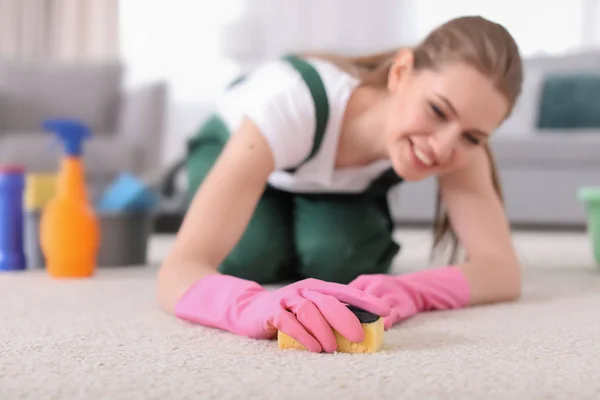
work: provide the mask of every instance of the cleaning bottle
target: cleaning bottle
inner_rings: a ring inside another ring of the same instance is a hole
[[[56,133],[63,143],[65,148],[65,153],[61,160],[57,178],[56,194],[46,205],[43,211],[40,222],[40,242],[46,263],[46,269],[49,275],[58,278],[82,278],[91,276],[95,273],[97,253],[99,249],[100,228],[93,206],[89,199],[86,186],[84,162],[82,158],[82,141],[91,135],[85,124],[76,120],[58,119],[46,121],[43,125],[45,129]]]
[[[23,205],[22,207],[24,184],[24,167],[17,165],[6,165],[0,167],[0,271],[14,271],[26,269],[26,260],[23,247]]]

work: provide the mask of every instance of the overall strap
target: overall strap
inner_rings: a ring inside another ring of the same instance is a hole
[[[315,108],[316,126],[313,146],[309,155],[298,165],[294,167],[286,169],[287,172],[293,173],[302,165],[312,158],[318,151],[324,138],[329,116],[329,102],[324,84],[315,68],[303,59],[293,54],[282,56],[282,59],[288,62],[301,76],[311,94]],[[246,75],[242,75],[233,80],[228,86],[228,90],[246,79]]]
[[[301,75],[311,93],[315,107],[316,117],[316,130],[313,145],[311,152],[308,156],[300,165],[304,164],[314,156],[318,151],[323,140],[329,116],[329,104],[327,94],[323,82],[314,67],[299,57],[292,55],[288,55],[283,58],[288,61]],[[394,170],[391,168],[382,173],[377,179],[373,181],[367,190],[368,195],[379,196],[387,194],[388,190],[404,180],[396,174]],[[299,166],[288,170],[288,172],[294,172]]]
[[[397,175],[393,168],[389,168],[389,169],[383,172],[378,178],[373,181],[366,191],[367,195],[376,197],[381,196],[385,196],[392,187],[402,182],[403,182],[403,178]]]
[[[323,140],[329,117],[329,103],[326,91],[323,83],[318,73],[313,66],[301,58],[292,54],[283,57],[301,76],[310,91],[315,107],[316,126],[315,135],[312,148],[310,153],[298,166],[285,170],[288,172],[294,172],[303,164],[312,158],[318,151]],[[391,167],[382,173],[378,178],[373,181],[367,190],[367,195],[372,195],[376,196],[385,195],[391,187],[403,182],[403,178],[399,177]],[[232,87],[244,81],[247,76],[239,76],[228,87]]]
[[[319,74],[315,68],[303,59],[293,54],[283,55],[283,60],[287,61],[300,75],[309,90],[315,106],[315,117],[316,121],[315,136],[310,154],[298,165],[294,167],[286,169],[287,172],[294,172],[303,164],[315,156],[321,146],[329,118],[329,100],[327,97],[327,92]],[[243,82],[247,77],[243,75],[233,80],[227,87],[230,89],[239,83]]]
[[[314,67],[300,57],[293,55],[287,55],[282,58],[290,63],[293,68],[299,73],[310,91],[313,101],[315,109],[316,126],[313,144],[311,151],[307,157],[298,166],[285,170],[288,172],[293,172],[303,164],[310,160],[318,151],[324,138],[329,116],[329,103],[325,87],[321,78]]]

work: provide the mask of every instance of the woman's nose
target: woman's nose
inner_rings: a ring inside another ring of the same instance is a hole
[[[435,154],[437,159],[438,163],[442,164],[450,159],[454,151],[458,140],[461,135],[453,130],[448,129],[443,131],[440,131],[430,136],[430,144],[431,148]]]

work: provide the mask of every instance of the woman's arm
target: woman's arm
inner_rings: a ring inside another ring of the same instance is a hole
[[[246,119],[238,131],[233,134],[210,172],[194,196],[177,236],[174,245],[159,271],[157,279],[157,297],[162,308],[169,312],[173,312],[176,303],[187,290],[197,281],[204,276],[217,273],[217,268],[240,239],[265,188],[267,179],[274,168],[274,157],[263,135],[252,121]]]
[[[467,261],[458,265],[465,275],[470,286],[471,297],[470,301],[471,305],[495,302],[516,300],[520,297],[521,287],[521,272],[519,262],[511,240],[510,226],[501,202],[493,186],[489,160],[483,148],[473,161],[463,168],[439,178],[441,195],[452,225],[462,246],[466,250]]]
[[[398,275],[362,275],[350,283],[351,286],[375,295],[393,305],[391,314],[383,320],[386,329],[418,313],[433,310],[446,310],[487,303],[516,300],[520,297],[521,276],[519,263],[511,241],[509,225],[500,200],[493,186],[489,162],[483,149],[470,164],[462,168],[439,177],[441,196],[452,226],[467,254],[467,261],[459,264],[429,269]]]

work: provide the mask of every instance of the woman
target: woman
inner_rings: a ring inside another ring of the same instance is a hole
[[[384,317],[386,329],[420,312],[518,299],[520,292],[520,271],[503,207],[495,168],[487,143],[494,130],[508,117],[520,93],[522,81],[521,57],[513,38],[502,26],[479,17],[461,17],[437,27],[417,46],[367,57],[289,56],[266,64],[228,90],[214,115],[190,144],[187,168],[193,197],[175,243],[158,275],[157,292],[161,306],[181,319],[255,338],[273,338],[280,329],[312,351],[335,351],[336,343],[332,328],[356,343],[364,338],[359,321],[345,304],[351,304]],[[444,217],[437,226],[436,245],[445,237],[456,238],[467,254],[466,261],[399,276],[386,275],[399,246],[392,238],[393,227],[386,196],[391,185],[408,184],[436,175],[439,184],[438,215],[444,210]],[[294,282],[274,291],[266,291],[263,283]]]

